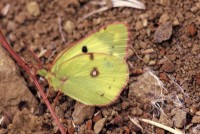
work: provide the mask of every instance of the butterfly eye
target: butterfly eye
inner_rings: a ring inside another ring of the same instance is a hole
[[[85,46],[82,47],[82,52],[85,53],[89,52],[88,51],[87,47]]]

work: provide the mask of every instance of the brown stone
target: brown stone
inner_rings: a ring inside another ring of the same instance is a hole
[[[161,42],[169,40],[171,37],[173,29],[172,26],[171,22],[166,22],[164,23],[159,26],[154,34],[154,39],[155,43],[161,43]]]
[[[88,106],[78,102],[75,104],[73,115],[72,113],[72,116],[75,124],[79,124],[84,123],[82,122],[86,119],[91,119],[94,113],[95,109],[96,108],[92,106]]]
[[[165,73],[160,73],[159,76],[161,80],[168,81],[169,80],[167,74]]]
[[[4,100],[2,101],[0,101],[0,113],[2,113],[4,111],[10,111],[13,113],[15,113],[19,106],[20,102],[26,102],[26,107],[31,108],[36,108],[37,104],[38,103],[36,99],[32,94],[29,89],[28,89],[24,80],[20,75],[19,69],[14,62],[8,55],[2,47],[0,46],[0,88],[1,90],[0,91],[1,97],[0,95],[0,100]]]
[[[198,74],[196,74],[195,77],[196,84],[200,85],[200,73]]]
[[[188,35],[189,36],[191,37],[196,35],[197,33],[197,29],[195,25],[196,24],[191,23],[193,24],[191,24],[187,27]]]
[[[165,72],[170,73],[174,72],[175,71],[175,67],[172,61],[168,60],[167,61],[163,63],[162,68]]]

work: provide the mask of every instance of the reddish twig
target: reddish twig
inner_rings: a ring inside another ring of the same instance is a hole
[[[32,70],[24,60],[20,58],[17,54],[10,46],[3,35],[0,29],[0,44],[2,44],[5,49],[9,52],[13,59],[15,59],[15,60],[18,64],[19,65],[24,69],[27,74],[28,72],[29,77],[32,78],[33,81],[39,92],[47,106],[47,107],[51,114],[58,127],[62,134],[65,134],[66,133],[63,127],[59,121],[59,120],[52,108],[49,101],[48,101],[47,97],[42,88],[39,84],[35,74],[35,71]]]

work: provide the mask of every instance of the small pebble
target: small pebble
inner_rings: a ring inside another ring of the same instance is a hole
[[[148,21],[149,20],[145,19],[142,21],[143,27],[146,27],[148,25]]]
[[[160,79],[165,81],[169,81],[168,76],[167,77],[166,73],[160,73],[159,76]]]
[[[86,123],[86,126],[87,130],[92,130],[92,120],[88,120]]]
[[[149,48],[151,49],[147,49],[141,52],[143,54],[147,54],[154,53],[155,52],[153,48]]]
[[[102,18],[96,18],[98,19],[93,19],[93,24],[96,25],[100,24],[102,22]]]
[[[177,20],[179,19],[175,17],[173,22],[173,26],[179,26],[180,24],[179,20]]]
[[[74,107],[74,111],[72,115],[73,119],[75,124],[79,124],[83,123],[85,119],[91,119],[94,114],[95,108],[95,107],[85,105],[78,102],[77,101]]]
[[[140,69],[136,69],[132,70],[132,74],[137,75],[143,74],[144,73],[143,69],[139,68]]]
[[[15,16],[15,21],[19,23],[19,24],[23,24],[25,22],[26,18],[26,13],[22,12],[18,14]]]
[[[145,54],[144,58],[143,56],[143,61],[147,64],[148,64],[150,59],[150,55],[149,54]]]
[[[123,110],[127,109],[129,106],[130,105],[129,102],[125,101],[123,101],[121,105]]]
[[[71,20],[67,21],[64,23],[64,27],[63,27],[66,32],[68,33],[72,33],[75,28],[75,24],[71,21],[69,21]]]
[[[197,110],[196,115],[200,116],[200,111],[198,111]]]
[[[194,44],[192,47],[192,51],[191,49],[192,54],[198,54],[200,49],[200,46],[198,44]]]
[[[157,2],[163,6],[170,6],[172,2],[169,0],[156,0],[156,2]]]
[[[175,67],[172,61],[168,60],[167,61],[163,63],[162,68],[165,72],[169,73],[173,73],[175,71]]]
[[[134,107],[131,111],[131,114],[137,116],[143,115],[141,114],[143,113],[142,109],[141,109],[137,107],[135,109]]]
[[[143,28],[143,25],[141,21],[137,21],[135,25],[135,29],[138,31]]]
[[[11,21],[8,21],[7,26],[7,30],[10,31],[14,31],[15,30],[17,26],[15,22]]]
[[[191,9],[191,12],[195,13],[199,11],[200,9],[200,2],[199,2],[195,4],[194,5]]]
[[[1,10],[0,15],[5,16],[6,16],[10,8],[10,4],[6,4]]]
[[[195,77],[196,84],[200,85],[200,73],[198,74],[196,74]]]
[[[187,35],[191,37],[196,35],[197,33],[197,29],[195,25],[196,24],[191,24],[187,27],[188,31],[187,29],[188,33],[189,34]]]
[[[39,16],[40,14],[40,9],[38,3],[35,1],[28,3],[26,7],[29,13],[34,16]]]
[[[170,119],[171,118],[167,116],[163,113],[160,114],[159,123],[160,123],[167,126],[172,127],[173,127],[173,121]]]
[[[184,111],[180,109],[173,109],[172,112],[172,114],[174,114],[173,120],[174,124],[174,126],[178,128],[182,128],[186,123],[186,114],[188,114]]]
[[[123,120],[121,116],[119,115],[117,115],[114,119],[114,123],[119,126],[123,126]]]
[[[155,134],[165,134],[165,130],[164,130],[160,128],[156,128],[156,130]]]
[[[193,105],[190,107],[190,114],[193,115],[197,113],[197,106]]]
[[[165,57],[165,58],[160,59],[157,63],[158,65],[162,65],[163,64],[167,61],[169,60]]]
[[[46,58],[49,58],[52,54],[52,50],[47,50],[44,54],[45,59]]]
[[[164,56],[166,52],[165,49],[161,49],[159,52],[159,54],[160,56]]]
[[[103,116],[107,116],[111,115],[111,114],[108,110],[107,108],[103,108],[102,111]]]
[[[149,60],[149,65],[151,65],[151,66],[156,64],[156,61],[155,60],[151,60],[150,62]]]
[[[171,37],[173,29],[172,26],[171,22],[166,22],[164,23],[159,26],[154,34],[154,39],[155,43],[161,43],[161,42],[169,40]]]
[[[148,37],[150,37],[151,33],[151,31],[148,27],[146,30],[146,32]]]
[[[94,130],[95,134],[99,134],[103,128],[106,122],[106,118],[104,118],[95,123],[94,128]]]
[[[192,121],[190,122],[195,123],[200,123],[200,116],[195,115],[192,119]]]
[[[146,49],[147,47],[147,43],[145,42],[140,42],[139,47],[143,49]]]
[[[162,14],[159,20],[159,24],[161,24],[168,21],[170,18],[169,14],[168,13],[164,13],[163,16]]]
[[[11,32],[8,36],[11,42],[14,42],[16,40],[16,36]]]

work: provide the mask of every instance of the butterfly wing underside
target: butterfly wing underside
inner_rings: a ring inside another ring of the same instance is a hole
[[[51,76],[51,85],[60,90],[65,94],[85,104],[90,105],[103,105],[108,104],[114,101],[120,94],[128,79],[128,69],[124,60],[119,60],[119,58],[111,55],[94,53],[88,54],[83,54],[76,56],[62,64],[56,71],[56,77]]]
[[[128,33],[129,35],[128,29],[126,25],[122,23],[118,23],[116,24],[111,24],[104,28],[102,28],[97,32],[95,32],[89,35],[75,44],[73,44],[69,45],[66,49],[61,52],[54,61],[55,64],[54,67],[58,67],[60,63],[61,64],[71,58],[77,55],[84,53],[84,49],[88,50],[87,51],[87,53],[104,53],[106,54],[115,56],[120,58],[123,59],[126,57],[127,43],[128,39]]]
[[[82,40],[75,44],[70,45],[64,50],[60,53],[54,61],[51,69],[46,78],[47,78],[50,85],[56,90],[60,90],[65,94],[85,104],[90,105],[94,105],[98,106],[107,105],[111,103],[118,98],[122,90],[126,84],[129,76],[129,71],[125,60],[126,58],[127,42],[129,38],[128,35],[128,27],[124,24],[120,23],[118,24],[112,24],[100,29],[99,31],[92,34],[86,37]]]

